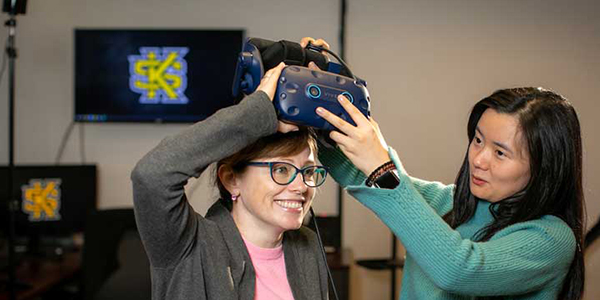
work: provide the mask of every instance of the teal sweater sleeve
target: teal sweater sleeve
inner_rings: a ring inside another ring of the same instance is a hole
[[[319,142],[319,159],[329,170],[331,175],[335,181],[343,187],[364,185],[367,176],[355,167],[342,152],[339,148],[330,146]],[[420,193],[424,200],[440,215],[449,212],[452,206],[452,197],[454,189],[454,185],[445,185],[439,182],[431,182],[412,177],[409,177],[416,191]],[[398,162],[396,162],[397,166],[403,170],[403,166]]]
[[[445,185],[439,182],[427,181],[412,177],[408,177],[415,190],[422,196],[424,201],[431,206],[438,215],[442,216],[451,210],[453,202],[454,185]]]
[[[323,143],[321,139],[318,139],[318,147],[319,151],[318,156],[321,163],[328,168],[330,174],[339,185],[345,188],[351,185],[359,185],[366,180],[367,176],[355,167],[340,150],[339,148]]]
[[[436,188],[416,182],[407,175],[394,151],[390,148],[390,156],[399,169],[400,185],[392,190],[367,187],[363,184],[346,185],[347,191],[360,202],[375,213],[399,238],[410,255],[432,281],[441,289],[451,293],[476,296],[511,295],[522,294],[540,289],[552,283],[561,282],[568,270],[575,251],[575,238],[569,227],[561,220],[552,216],[546,216],[540,219],[509,226],[495,235],[489,242],[474,242],[461,236],[459,232],[445,223],[436,210],[425,199],[422,192],[428,190],[435,191],[436,196],[430,198],[440,203],[451,201],[452,192],[444,188]],[[347,183],[348,179],[344,172],[338,173],[333,171],[335,179]],[[331,165],[331,169],[336,169],[338,165]]]

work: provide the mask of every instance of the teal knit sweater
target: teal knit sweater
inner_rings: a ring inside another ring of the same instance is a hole
[[[565,222],[555,216],[545,216],[539,219],[509,226],[496,234],[487,242],[472,242],[477,231],[493,221],[488,202],[482,201],[478,203],[475,215],[468,222],[453,230],[441,217],[452,208],[454,186],[420,180],[408,176],[394,150],[390,148],[388,153],[399,170],[400,184],[394,189],[382,189],[367,187],[365,183],[366,176],[361,172],[338,150],[320,146],[319,160],[329,168],[334,179],[356,199],[376,214],[393,232],[407,249],[400,299],[404,300],[419,299],[469,299],[488,296],[503,296],[502,299],[556,299],[573,258],[576,245],[574,234]]]

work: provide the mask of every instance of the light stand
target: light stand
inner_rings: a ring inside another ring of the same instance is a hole
[[[15,244],[16,237],[15,232],[15,210],[18,209],[18,202],[16,201],[13,188],[14,178],[14,127],[15,85],[15,62],[17,55],[15,45],[16,21],[16,14],[25,14],[26,0],[4,0],[3,7],[3,11],[9,13],[9,19],[4,23],[8,28],[9,34],[6,47],[6,54],[9,60],[8,99],[9,129],[9,139],[8,143],[9,147],[7,190],[8,197],[6,203],[9,212],[8,253],[8,291],[10,300],[16,300],[16,295],[17,282],[16,273]]]
[[[14,166],[14,113],[15,79],[15,62],[16,58],[15,37],[16,21],[14,13],[10,13],[10,18],[5,24],[9,30],[9,34],[7,42],[6,51],[9,61],[8,97],[9,115],[9,150],[8,171],[7,190],[8,194],[7,203],[9,214],[8,254],[8,283],[9,299],[12,300],[16,299],[16,272],[15,249],[15,210],[16,208],[13,190]]]

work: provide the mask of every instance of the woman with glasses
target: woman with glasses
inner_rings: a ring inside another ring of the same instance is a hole
[[[302,224],[312,202],[317,187],[323,184],[328,170],[316,164],[316,142],[310,131],[278,121],[272,101],[277,81],[284,65],[280,65],[265,74],[257,91],[236,105],[223,109],[176,135],[165,139],[139,161],[132,173],[135,212],[139,230],[152,267],[152,299],[297,299],[328,299],[326,264],[319,248],[316,235]],[[221,198],[212,205],[204,217],[196,213],[187,201],[184,188],[190,176],[198,177],[210,164],[216,162],[216,182]]]

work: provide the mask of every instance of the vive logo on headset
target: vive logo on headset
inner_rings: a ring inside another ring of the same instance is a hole
[[[33,222],[46,221],[54,221],[62,219],[59,212],[61,201],[60,179],[31,179],[28,185],[22,185],[22,210],[24,213],[29,215],[28,219]]]
[[[139,102],[143,104],[187,104],[189,100],[184,94],[187,87],[187,63],[184,57],[189,51],[189,47],[140,47],[140,55],[128,55],[130,75],[129,86],[133,92],[141,94]]]
[[[322,95],[324,96],[322,97],[331,101],[336,101],[339,94],[340,93],[333,93],[328,91],[324,91]]]

